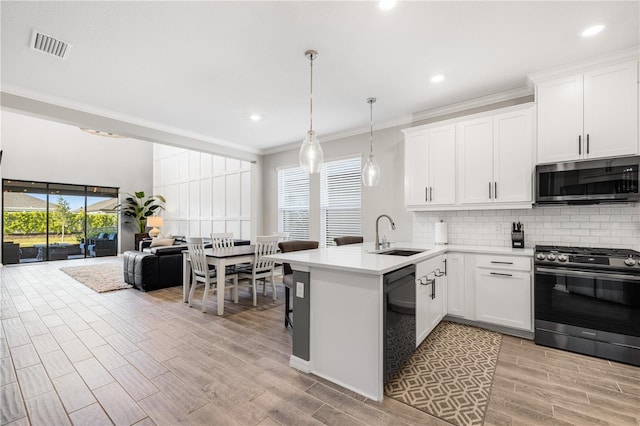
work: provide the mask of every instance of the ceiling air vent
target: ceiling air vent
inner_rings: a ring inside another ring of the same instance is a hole
[[[71,48],[71,45],[65,42],[35,30],[33,30],[31,40],[31,48],[46,53],[50,54],[63,59],[67,57]]]

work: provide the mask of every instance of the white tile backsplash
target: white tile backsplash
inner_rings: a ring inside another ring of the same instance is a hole
[[[640,251],[640,203],[627,203],[627,204],[608,206],[587,206],[537,207],[521,210],[475,210],[424,212],[415,212],[413,216],[414,242],[434,243],[434,224],[442,220],[448,223],[448,244],[503,246],[507,247],[511,245],[511,226],[513,222],[520,222],[524,225],[526,247],[532,247],[538,244],[547,244],[600,247],[628,248]]]

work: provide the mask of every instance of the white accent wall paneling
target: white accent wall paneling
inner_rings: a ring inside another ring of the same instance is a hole
[[[209,153],[190,151],[184,149],[165,146],[154,151],[154,189],[156,193],[165,195],[167,200],[166,209],[163,213],[164,219],[163,232],[179,235],[208,237],[211,232],[233,232],[236,238],[251,239],[255,236],[255,227],[252,223],[255,206],[250,202],[255,193],[255,186],[252,181],[254,165],[247,162],[218,156]]]

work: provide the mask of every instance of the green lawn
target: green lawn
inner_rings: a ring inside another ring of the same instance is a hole
[[[34,235],[13,235],[4,235],[4,242],[11,241],[18,244],[22,247],[29,247],[35,244],[46,244],[46,234]],[[78,244],[81,242],[82,234],[69,234],[64,236],[64,241],[61,235],[49,235],[49,244],[60,243]]]

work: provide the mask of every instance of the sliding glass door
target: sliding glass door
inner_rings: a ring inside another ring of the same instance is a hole
[[[3,264],[23,263],[91,257],[112,256],[117,254],[117,234],[118,216],[116,210],[118,189],[54,183],[3,180]]]

